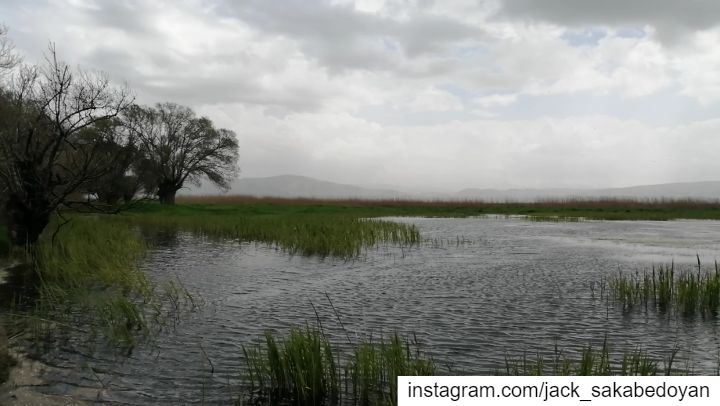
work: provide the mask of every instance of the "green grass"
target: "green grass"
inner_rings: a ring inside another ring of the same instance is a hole
[[[434,375],[437,370],[433,361],[422,356],[417,346],[395,334],[378,342],[368,341],[354,345],[349,354],[340,352],[319,329],[309,327],[292,329],[287,337],[278,340],[271,332],[266,333],[264,344],[243,348],[249,392],[243,400],[271,404],[286,402],[290,404],[305,405],[335,404],[352,401],[364,405],[394,405],[397,397],[397,376],[408,375]]]
[[[395,334],[378,341],[367,341],[349,344],[343,352],[324,335],[322,329],[307,326],[293,329],[286,337],[278,339],[270,332],[266,333],[263,343],[243,347],[246,375],[244,393],[237,404],[282,404],[315,405],[350,404],[369,405],[395,405],[397,397],[397,376],[426,376],[447,374],[452,372],[439,369],[434,360],[421,352],[416,340],[405,339]],[[517,376],[633,376],[688,375],[691,371],[688,363],[681,369],[676,365],[679,348],[675,348],[664,358],[654,357],[640,347],[628,352],[612,352],[607,337],[599,347],[588,346],[574,352],[563,351],[555,344],[550,356],[507,356],[503,368],[495,371],[496,375]]]
[[[415,226],[376,219],[391,216],[436,217],[463,217],[494,214],[499,215],[522,215],[533,221],[576,221],[581,218],[608,220],[666,220],[684,218],[720,219],[720,205],[712,202],[680,201],[626,201],[620,200],[544,202],[536,203],[433,202],[413,201],[347,201],[235,198],[230,196],[226,198],[185,198],[189,203],[170,206],[148,203],[139,205],[123,216],[134,223],[146,227],[156,228],[160,227],[180,229],[216,237],[245,241],[258,241],[279,247],[292,254],[331,256],[349,258],[361,255],[364,249],[379,244],[412,245],[422,241]]]
[[[678,349],[674,349],[664,360],[659,360],[651,356],[639,347],[629,352],[623,353],[612,353],[606,338],[598,349],[590,345],[584,348],[576,356],[570,356],[555,345],[552,357],[544,357],[539,354],[532,358],[528,357],[527,354],[517,357],[506,357],[505,366],[498,374],[513,376],[538,376],[542,375],[563,376],[645,376],[668,375],[687,375],[688,369],[677,369],[674,364]]]
[[[408,339],[402,339],[399,335],[395,334],[377,343],[372,341],[361,343],[355,347],[347,368],[351,381],[354,398],[362,404],[384,404],[395,405],[397,397],[397,376],[422,376],[435,375],[438,369],[433,360],[422,355],[416,342],[412,342]]]
[[[35,293],[29,297],[21,297],[16,300],[18,309],[30,307],[29,328],[37,337],[76,322],[88,323],[108,337],[119,343],[130,345],[134,339],[134,332],[147,330],[147,321],[138,303],[149,302],[153,291],[152,286],[138,266],[145,252],[145,245],[127,224],[106,218],[77,216],[60,231],[54,242],[49,232],[43,235],[41,242],[33,251],[26,254],[27,271],[32,273],[32,281]]]
[[[119,348],[133,347],[138,339],[148,338],[156,331],[169,323],[181,310],[195,306],[197,301],[178,283],[172,282],[161,287],[150,282],[139,266],[147,248],[139,233],[127,222],[111,216],[75,216],[61,229],[53,242],[51,228],[43,235],[38,247],[14,256],[21,258],[26,265],[24,283],[32,285],[23,289],[25,293],[14,298],[11,314],[38,343],[45,337],[63,331],[73,334],[88,334],[88,339],[101,338]]]
[[[720,270],[716,262],[714,268],[703,270],[698,258],[698,264],[696,270],[688,269],[676,270],[674,264],[654,268],[650,271],[631,273],[619,273],[610,277],[607,282],[609,290],[609,298],[619,302],[627,309],[638,307],[648,308],[664,312],[673,312],[687,316],[701,315],[707,317],[716,317],[720,309]]]
[[[406,246],[421,242],[419,233],[415,226],[376,219],[366,219],[356,214],[333,210],[321,213],[303,208],[280,208],[273,206],[257,206],[253,207],[237,206],[191,206],[179,205],[171,207],[148,204],[122,216],[134,224],[151,228],[173,228],[216,237],[242,241],[257,241],[281,248],[291,254],[330,256],[348,258],[360,256],[364,249],[383,243]]]
[[[600,220],[661,220],[684,219],[720,219],[720,201],[646,199],[642,200],[620,199],[604,199],[550,200],[531,203],[509,202],[491,202],[464,200],[451,201],[393,200],[344,200],[255,198],[239,196],[178,197],[179,206],[185,211],[202,210],[213,210],[231,212],[244,215],[314,214],[341,214],[360,217],[405,216],[436,217],[464,217],[491,214],[532,216],[540,219],[545,218],[575,219],[580,218]]]

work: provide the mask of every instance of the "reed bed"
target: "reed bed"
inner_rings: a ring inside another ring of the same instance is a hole
[[[609,293],[608,297],[620,302],[627,309],[640,306],[646,308],[655,309],[662,312],[674,312],[688,316],[700,315],[706,317],[717,317],[720,306],[720,269],[716,261],[713,269],[703,269],[698,257],[697,270],[685,269],[676,271],[674,263],[665,266],[653,267],[651,271],[637,272],[633,274],[625,273],[619,273],[610,277],[607,282]]]
[[[249,402],[268,404],[288,403],[300,405],[347,404],[372,405],[395,405],[397,397],[397,377],[405,375],[434,375],[438,371],[432,359],[423,356],[416,343],[395,334],[378,342],[368,341],[355,344],[348,354],[342,353],[328,339],[320,329],[309,327],[292,329],[288,337],[277,340],[272,333],[266,333],[264,344],[251,347],[243,347],[248,380],[250,384]]]
[[[209,236],[249,242],[257,241],[281,248],[291,254],[314,255],[323,257],[330,256],[345,258],[350,258],[360,256],[364,249],[383,243],[406,247],[421,243],[419,231],[412,225],[374,219],[365,219],[352,216],[336,214],[325,215],[313,214],[275,215],[234,215],[230,213],[218,214],[211,211],[198,211],[197,215],[177,215],[170,212],[160,215],[137,214],[128,216],[132,223],[145,227],[178,229]]]

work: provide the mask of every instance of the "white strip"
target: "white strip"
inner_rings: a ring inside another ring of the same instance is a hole
[[[446,405],[451,406],[481,405],[485,406],[534,405],[612,406],[665,405],[720,405],[720,377],[696,376],[661,377],[559,377],[547,376],[543,377],[471,376],[398,376],[398,406]]]

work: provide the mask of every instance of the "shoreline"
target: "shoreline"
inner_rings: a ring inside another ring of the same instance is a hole
[[[55,405],[80,406],[91,405],[88,401],[79,400],[77,394],[55,395],[41,393],[36,389],[46,386],[46,382],[42,378],[44,372],[53,368],[39,361],[30,358],[23,353],[10,347],[6,351],[17,363],[9,369],[9,376],[6,382],[0,384],[0,406],[48,406]],[[93,395],[87,392],[85,399]],[[75,390],[92,390],[78,388]],[[0,335],[5,333],[0,330]]]

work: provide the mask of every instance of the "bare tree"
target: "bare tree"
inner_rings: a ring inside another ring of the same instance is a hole
[[[45,65],[24,67],[16,74],[9,88],[0,94],[0,184],[5,187],[7,194],[5,212],[12,241],[15,245],[34,244],[48,223],[52,213],[71,202],[72,195],[80,192],[87,183],[101,176],[113,167],[114,162],[101,153],[103,132],[85,132],[102,121],[115,117],[130,104],[131,98],[127,89],[113,87],[106,75],[70,69],[67,65],[58,61],[54,46],[51,45]]]
[[[164,103],[151,107],[132,106],[124,116],[126,124],[131,134],[137,138],[139,147],[145,157],[144,172],[152,174],[145,182],[145,190],[154,190],[162,204],[174,204],[176,193],[188,182],[198,184],[203,179],[207,179],[219,187],[227,189],[231,180],[235,177],[237,172],[238,146],[234,132],[226,129],[216,129],[208,118],[196,116],[190,108],[171,103]]]
[[[8,40],[7,35],[8,30],[4,25],[0,25],[0,75],[16,66],[20,61],[19,57],[14,51],[14,45]]]

